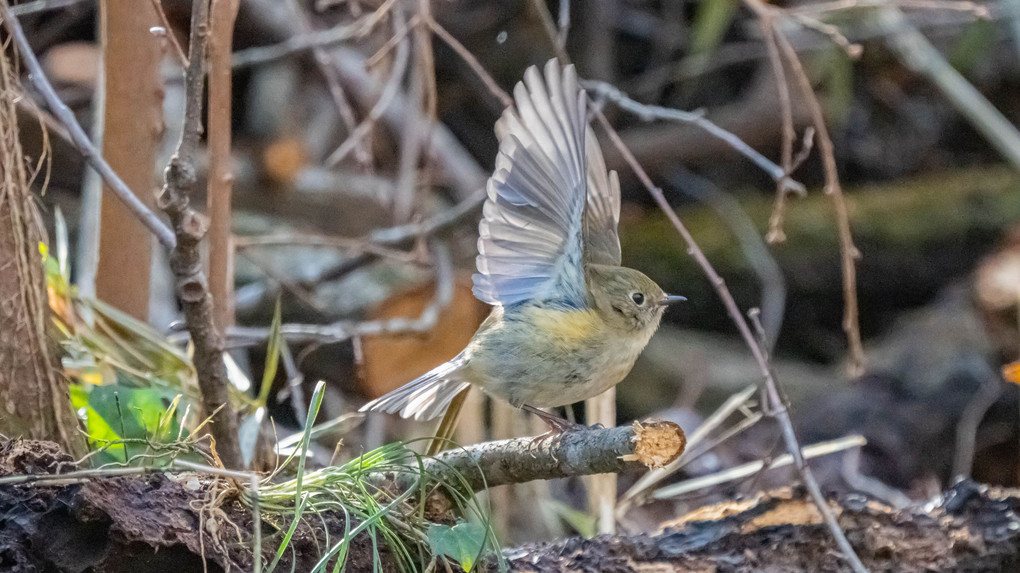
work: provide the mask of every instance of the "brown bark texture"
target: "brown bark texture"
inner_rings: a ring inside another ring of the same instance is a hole
[[[232,213],[231,209],[233,174],[231,166],[231,85],[232,81],[231,64],[234,25],[239,6],[239,0],[216,0],[211,3],[209,49],[208,100],[208,145],[210,156],[210,170],[208,183],[207,204],[210,221],[208,237],[209,245],[209,289],[213,299],[215,324],[221,330],[234,324],[234,257],[231,231]]]
[[[506,484],[523,483],[535,480],[618,472],[639,467],[661,467],[678,458],[686,446],[686,436],[677,424],[665,421],[651,421],[613,428],[568,430],[559,436],[538,439],[530,437],[496,441],[446,450],[426,462],[426,469],[442,483],[463,483],[475,491]]]
[[[103,157],[143,203],[151,208],[154,202],[156,152],[163,130],[163,92],[159,71],[162,52],[158,39],[149,29],[160,24],[152,3],[135,0],[105,0],[101,5],[105,84]],[[150,232],[108,188],[104,188],[100,232],[100,253],[96,281],[97,297],[143,321],[148,319],[151,257],[153,244]]]
[[[185,77],[186,93],[184,125],[180,142],[165,171],[165,184],[157,198],[159,207],[169,216],[177,241],[170,257],[170,266],[175,278],[175,288],[184,310],[185,320],[194,348],[193,359],[202,396],[204,414],[212,417],[209,428],[215,440],[221,463],[228,468],[239,468],[244,466],[238,442],[238,423],[235,411],[229,400],[229,382],[223,357],[224,339],[214,322],[214,307],[201,255],[201,242],[208,230],[208,219],[190,207],[190,197],[197,184],[196,159],[200,141],[209,29],[210,5],[203,0],[192,4],[189,62]]]
[[[24,156],[18,137],[16,102],[20,90],[16,87],[11,64],[4,52],[0,57],[0,433],[10,436],[53,440],[72,453],[80,453],[85,445],[77,431],[78,422],[70,404],[65,381],[58,375],[46,329],[49,312],[44,268],[40,253],[42,231],[28,182],[30,166],[35,164]]]

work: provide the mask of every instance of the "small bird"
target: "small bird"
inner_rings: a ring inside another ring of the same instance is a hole
[[[580,87],[573,65],[562,68],[555,59],[545,64],[544,79],[536,67],[530,67],[513,91],[517,110],[507,109],[495,126],[500,145],[493,175],[489,178],[480,226],[473,292],[478,299],[494,307],[462,353],[408,384],[366,404],[360,411],[378,410],[424,421],[443,414],[457,395],[472,385],[541,417],[556,434],[574,426],[565,420],[541,409],[567,405],[598,395],[621,382],[660,324],[666,306],[686,298],[668,295],[646,274],[621,266],[621,251],[617,230],[620,213],[620,191],[617,173],[607,171],[598,142],[587,120],[587,96]]]

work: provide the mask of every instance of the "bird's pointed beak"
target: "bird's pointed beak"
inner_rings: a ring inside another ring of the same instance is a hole
[[[681,302],[687,301],[687,297],[676,295],[666,295],[666,297],[659,303],[663,306],[667,306]]]

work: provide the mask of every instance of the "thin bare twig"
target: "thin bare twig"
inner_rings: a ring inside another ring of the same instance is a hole
[[[736,239],[746,261],[757,277],[761,290],[761,311],[766,341],[766,350],[772,352],[779,335],[785,314],[787,291],[786,283],[781,267],[765,243],[756,225],[734,196],[719,189],[708,179],[678,167],[667,176],[682,193],[709,207],[719,215]]]
[[[392,247],[402,245],[421,237],[428,236],[453,226],[468,216],[476,213],[481,207],[486,197],[485,189],[480,188],[452,208],[446,210],[424,221],[411,223],[394,227],[374,230],[367,235],[366,240],[377,245]]]
[[[316,296],[313,290],[308,286],[277,271],[260,256],[251,252],[246,252],[241,254],[256,266],[270,281],[275,282],[284,291],[292,295],[301,304],[320,315],[329,315],[329,310]]]
[[[849,351],[849,370],[852,376],[860,375],[865,366],[865,357],[860,333],[857,294],[856,261],[861,256],[853,241],[848,210],[839,179],[833,144],[825,122],[824,112],[813,91],[811,83],[794,49],[786,37],[777,28],[775,36],[779,48],[796,81],[808,109],[815,132],[823,162],[825,181],[824,191],[832,201],[840,247],[844,302],[843,328],[848,341]],[[744,0],[756,13],[771,10],[758,0]]]
[[[786,171],[753,149],[734,134],[720,127],[706,118],[701,112],[689,112],[636,102],[616,87],[605,82],[587,80],[582,83],[595,99],[605,99],[611,101],[624,110],[634,114],[644,121],[648,121],[656,119],[682,122],[694,124],[725,143],[749,159],[772,177],[775,182],[785,190],[802,194],[806,191],[802,184],[791,179]]]
[[[480,190],[484,189],[487,175],[459,140],[442,123],[436,123],[433,127],[425,149],[429,162],[439,168],[443,176],[459,199],[463,201],[473,197]],[[345,86],[364,107],[372,106],[378,99],[380,91],[376,83],[365,69],[365,61],[362,55],[350,50],[338,50],[334,57]],[[404,115],[400,110],[407,103],[399,93],[393,99],[392,105],[382,112],[381,119],[395,134],[403,128]]]
[[[11,12],[14,16],[20,16],[67,7],[87,1],[88,0],[36,0],[32,2],[28,2],[15,6],[10,6]]]
[[[173,30],[163,7],[161,0],[150,0],[165,32],[167,38],[173,49],[174,55],[182,69],[186,69],[188,64],[187,57]]]
[[[666,466],[654,469],[644,474],[625,492],[620,501],[617,510],[617,516],[622,517],[637,500],[643,499],[653,486],[675,473],[690,460],[692,453],[705,450],[702,445],[715,430],[727,419],[746,405],[755,392],[758,386],[752,385],[732,395],[707,418],[689,437],[687,447],[684,454]]]
[[[956,446],[953,459],[952,478],[972,476],[973,463],[977,442],[978,429],[987,412],[997,401],[1004,389],[1001,379],[984,360],[972,358],[960,366],[972,377],[981,380],[981,385],[965,406],[956,425]]]
[[[801,14],[789,14],[790,18],[805,28],[816,32],[828,38],[832,43],[841,48],[848,58],[855,60],[859,58],[863,51],[863,47],[859,44],[850,42],[848,39],[837,26],[823,22],[817,19]]]
[[[213,304],[202,262],[200,243],[208,228],[208,220],[190,206],[190,195],[197,183],[196,156],[200,141],[207,49],[210,30],[210,6],[208,0],[195,0],[192,11],[189,64],[186,73],[186,93],[184,125],[178,146],[165,171],[165,183],[158,198],[159,204],[171,219],[178,243],[170,255],[170,265],[176,280],[176,291],[183,305],[187,328],[194,346],[194,363],[202,396],[203,407],[207,413],[213,412],[210,429],[216,441],[219,455],[225,466],[236,468],[244,466],[238,442],[237,419],[229,397],[229,382],[223,357],[224,347],[223,338],[214,321]]]
[[[283,324],[279,332],[290,342],[335,343],[362,336],[402,333],[424,332],[433,328],[441,313],[452,302],[454,289],[454,273],[448,249],[441,243],[435,243],[432,249],[435,262],[436,286],[435,297],[417,318],[398,317],[386,320],[362,322],[343,321],[328,325]],[[268,339],[270,332],[268,328],[248,327],[234,327],[227,330],[228,336],[234,341],[246,343],[259,343]]]
[[[811,3],[788,8],[787,11],[792,14],[816,14],[863,8],[878,8],[890,6],[905,8],[967,12],[978,18],[987,18],[989,14],[988,7],[974,2],[954,0],[835,0],[826,2]]]
[[[444,28],[429,17],[425,22],[441,40],[457,53],[479,78],[485,86],[500,102],[505,107],[513,106],[513,100],[509,94],[501,88],[480,64],[475,56]]]
[[[72,141],[85,159],[100,175],[110,189],[132,214],[148,228],[162,245],[170,250],[176,246],[175,234],[159,217],[142,202],[109,165],[76,120],[70,109],[60,100],[43,71],[17,19],[13,14],[7,0],[0,0],[0,15],[6,28],[13,38],[25,63],[30,81],[40,93],[56,119],[65,126]]]
[[[377,100],[370,110],[366,118],[349,134],[347,139],[326,159],[326,165],[335,166],[341,162],[346,155],[358,145],[394,102],[408,65],[410,49],[406,36],[408,28],[402,10],[396,9],[391,11],[394,37],[398,38],[391,72]]]
[[[565,65],[569,63],[570,59],[565,50],[565,46],[560,43],[559,38],[560,34],[544,0],[532,0],[531,4],[534,12],[545,30],[546,34],[550,41],[554,52],[561,64]]]
[[[234,240],[234,248],[240,250],[256,248],[298,246],[331,248],[347,250],[358,253],[366,253],[407,263],[421,262],[421,258],[417,254],[387,247],[361,239],[318,235],[292,234],[285,235],[268,235],[237,237]]]
[[[433,21],[430,0],[419,0],[417,15],[419,22],[415,29],[416,48],[419,53],[420,63],[425,81],[425,106],[426,116],[432,121],[436,121],[438,100],[434,57],[432,46],[431,27],[421,25],[421,23]]]
[[[848,451],[844,458],[841,470],[842,477],[851,488],[883,501],[898,509],[909,506],[912,502],[910,498],[900,491],[887,485],[875,478],[860,473],[860,464],[862,453],[862,449],[856,448]]]
[[[378,9],[368,16],[346,26],[338,26],[330,29],[304,33],[295,35],[280,43],[268,46],[261,46],[238,51],[234,53],[233,64],[234,68],[242,68],[271,62],[311,50],[329,47],[351,39],[362,37],[370,33],[388,12],[395,0],[388,0],[381,4]]]
[[[782,123],[782,134],[781,164],[784,172],[788,175],[792,173],[793,168],[793,142],[796,136],[796,131],[793,124],[792,105],[784,67],[776,44],[774,26],[771,13],[766,12],[759,17],[759,24],[772,68],[780,104]],[[783,226],[787,196],[787,190],[781,185],[777,183],[774,206],[769,219],[769,228],[766,235],[766,241],[770,243],[777,243],[785,241],[785,234]]]
[[[721,276],[717,273],[686,227],[669,204],[660,188],[654,184],[601,111],[597,111],[596,116],[609,135],[611,140],[683,239],[690,254],[711,282],[759,367],[762,378],[763,391],[767,396],[773,415],[779,423],[787,450],[792,456],[800,476],[840,549],[857,573],[863,573],[867,571],[855,553],[823,496],[819,486],[804,458],[788,411],[782,399],[768,359],[763,349],[759,344]]]
[[[418,168],[424,145],[435,117],[435,89],[434,64],[431,58],[431,35],[427,27],[420,25],[420,17],[417,24],[412,27],[416,65],[411,68],[409,84],[406,91],[407,104],[402,111],[405,116],[403,129],[399,135],[400,142],[396,182],[391,209],[393,220],[397,223],[405,223],[409,221],[413,212],[415,195],[418,178]],[[395,19],[403,19],[402,8],[398,3],[393,10]],[[425,110],[429,117],[423,117],[423,98],[432,111]],[[423,13],[428,18],[428,11],[419,4],[419,18]]]
[[[770,470],[791,465],[794,458],[789,454],[784,454],[769,460],[760,460],[744,464],[716,473],[684,481],[661,488],[652,493],[653,499],[671,499],[698,490],[752,476],[764,470]],[[865,438],[859,435],[852,435],[834,440],[808,445],[803,448],[803,456],[807,459],[838,453],[851,449],[860,448],[868,444]]]
[[[328,90],[340,117],[348,133],[353,132],[357,124],[353,109],[341,84],[338,70],[329,52],[322,45],[317,45],[312,48],[312,52],[316,65],[324,79]],[[372,157],[371,150],[365,141],[361,141],[354,151],[355,162],[366,172],[371,169]],[[314,33],[312,24],[303,7],[295,0],[288,0],[291,10],[295,15],[301,27],[306,34]],[[367,18],[371,19],[366,24],[371,29],[388,8],[384,4]]]
[[[478,190],[484,188],[487,175],[479,166],[477,162],[445,125],[436,123],[425,151],[429,162],[440,168],[442,174],[457,197],[461,200],[474,196]],[[353,50],[339,47],[333,51],[332,55],[344,86],[353,99],[364,108],[372,107],[378,100],[381,89],[376,80],[367,72],[365,56]],[[296,22],[281,13],[281,3],[276,0],[245,0],[252,7],[248,14],[278,37],[288,37],[300,35],[301,31]],[[404,118],[400,111],[405,103],[404,98],[398,92],[380,118],[395,134],[401,131]]]
[[[559,0],[559,7],[557,23],[558,31],[557,29],[556,43],[559,50],[565,51],[571,22],[570,0]]]

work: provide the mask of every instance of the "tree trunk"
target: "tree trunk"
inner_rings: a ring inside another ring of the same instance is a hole
[[[77,430],[78,422],[69,400],[66,383],[56,372],[50,342],[47,335],[48,307],[44,268],[39,251],[42,233],[28,182],[28,170],[33,163],[28,163],[19,143],[15,102],[22,92],[16,88],[12,67],[5,53],[0,54],[0,432],[9,436],[53,440],[73,454],[81,454],[85,445]]]
[[[101,5],[106,100],[103,141],[103,156],[142,201],[151,208],[157,183],[155,168],[157,146],[163,131],[163,94],[159,70],[162,53],[159,39],[149,31],[160,23],[152,3],[138,0],[105,0]],[[102,199],[99,264],[96,276],[96,292],[98,298],[143,321],[148,320],[151,258],[153,242],[150,232],[112,193],[104,192]]]

